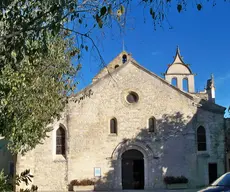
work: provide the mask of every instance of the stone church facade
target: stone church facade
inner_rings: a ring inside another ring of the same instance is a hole
[[[203,186],[208,184],[214,179],[225,172],[225,125],[224,116],[225,108],[215,103],[215,94],[214,77],[208,80],[206,89],[202,92],[196,93],[194,75],[188,65],[184,63],[178,48],[173,61],[168,67],[163,78],[160,77],[146,69],[135,61],[130,54],[124,51],[120,54],[94,77],[92,84],[72,97],[60,120],[51,125],[53,131],[49,133],[49,137],[45,140],[43,145],[39,145],[24,156],[17,156],[16,170],[17,174],[29,168],[34,176],[33,183],[38,186],[40,191],[67,191],[71,181],[75,179],[79,180],[88,178],[96,180],[95,190],[149,189],[166,188],[163,180],[164,176],[184,176],[189,179],[188,187],[193,188]]]

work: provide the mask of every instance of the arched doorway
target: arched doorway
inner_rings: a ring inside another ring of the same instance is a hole
[[[131,149],[126,151],[122,154],[122,185],[123,189],[144,189],[144,155],[139,151],[135,149]]]

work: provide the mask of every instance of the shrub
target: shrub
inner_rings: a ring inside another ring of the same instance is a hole
[[[186,177],[182,176],[175,177],[173,176],[168,176],[164,177],[164,182],[167,184],[175,184],[184,183],[188,183],[188,179]]]
[[[89,179],[84,179],[79,181],[77,180],[72,180],[70,183],[70,185],[75,186],[81,186],[94,185],[95,183],[93,180]]]
[[[9,183],[8,176],[5,175],[3,170],[1,170],[0,173],[0,191],[3,192],[12,191],[13,188],[11,184]]]
[[[79,181],[77,180],[72,180],[70,183],[71,186],[78,186],[79,185]]]

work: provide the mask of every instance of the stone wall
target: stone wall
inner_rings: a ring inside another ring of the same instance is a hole
[[[226,137],[226,149],[227,153],[226,158],[226,170],[229,171],[230,171],[230,118],[226,118],[225,121]]]
[[[163,80],[152,75],[141,69],[130,62],[121,66],[110,76],[104,77],[94,83],[90,88],[93,94],[80,102],[70,102],[65,114],[60,122],[56,122],[52,125],[54,129],[49,135],[50,137],[41,145],[37,146],[35,150],[23,157],[19,158],[18,162],[19,170],[23,167],[31,167],[35,176],[34,180],[34,184],[38,186],[41,191],[48,191],[67,190],[67,187],[71,180],[75,179],[94,178],[94,167],[100,167],[102,176],[96,185],[97,189],[121,189],[121,156],[124,151],[130,149],[136,149],[141,151],[144,155],[145,167],[145,188],[165,188],[162,179],[164,175],[169,175],[178,176],[183,175],[188,177],[190,187],[193,187],[208,184],[208,162],[217,162],[219,174],[224,172],[223,168],[224,166],[222,154],[224,154],[223,139],[224,139],[223,128],[223,114],[216,114],[197,108],[190,96],[171,86]],[[60,125],[66,128],[67,140],[67,153],[65,157],[55,155],[55,131]],[[207,131],[207,135],[208,151],[203,153],[197,153],[196,146],[196,130],[199,125],[203,125]],[[135,91],[139,96],[139,102],[132,104],[127,103],[126,98],[129,91]],[[148,119],[153,116],[157,119],[155,134],[148,132]],[[109,122],[114,116],[117,120],[118,128],[117,134],[110,134]]]
[[[127,57],[126,58],[126,62],[125,63],[129,61],[131,57],[132,56],[125,51],[122,52],[116,57],[105,67],[93,78],[93,82],[95,82],[100,79],[106,75],[111,73],[116,70],[118,70],[116,69],[124,64],[123,61],[123,56]]]
[[[43,140],[43,145],[37,145],[37,147],[23,156],[18,154],[17,161],[17,167],[16,172],[18,174],[27,169],[29,169],[34,176],[33,180],[33,184],[38,186],[40,191],[67,191],[67,163],[66,159],[62,156],[58,156],[54,155],[55,153],[55,143],[56,139],[54,133],[61,123],[65,124],[65,114],[64,118],[58,122],[56,122],[52,125],[53,131],[48,133],[48,137],[44,142]],[[21,185],[20,187],[31,187],[29,186]],[[68,134],[67,137],[68,140]]]

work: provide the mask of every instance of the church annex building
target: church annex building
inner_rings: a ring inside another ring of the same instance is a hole
[[[195,92],[195,84],[194,75],[191,69],[183,60],[180,54],[179,48],[177,48],[174,60],[168,67],[163,78],[146,69],[135,61],[129,53],[123,51],[93,78],[92,84],[71,98],[60,121],[56,121],[52,126],[53,130],[43,144],[38,146],[24,156],[17,156],[16,168],[17,174],[29,168],[34,176],[33,184],[38,186],[39,191],[67,191],[71,180],[92,179],[96,181],[95,190],[151,189],[165,188],[164,176],[185,176],[188,180],[188,188],[195,188],[207,185],[225,172],[228,165],[226,157],[225,140],[226,119],[224,119],[225,108],[215,103],[215,88],[213,75],[208,81],[206,89],[202,92]]]

